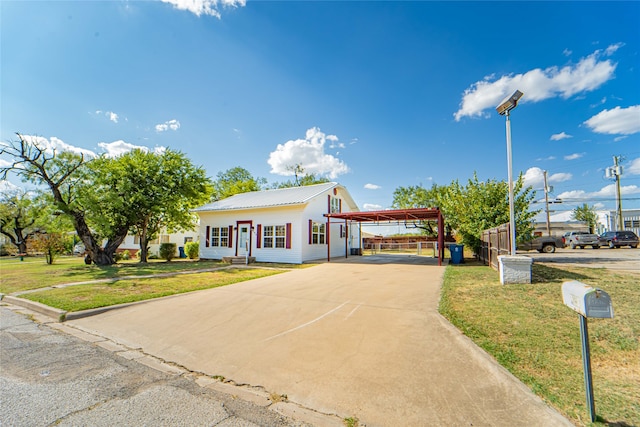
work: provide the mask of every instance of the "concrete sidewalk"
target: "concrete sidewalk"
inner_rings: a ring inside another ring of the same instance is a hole
[[[290,401],[325,414],[335,414],[341,418],[356,417],[367,426],[418,425],[486,425],[571,426],[569,422],[549,407],[437,313],[437,306],[444,267],[437,267],[431,258],[369,256],[337,260],[309,268],[233,285],[140,304],[73,321],[69,324],[197,372],[223,377],[236,383],[262,387],[269,392],[286,396]]]

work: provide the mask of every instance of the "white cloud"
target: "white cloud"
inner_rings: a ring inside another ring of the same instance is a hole
[[[247,0],[160,0],[163,2],[172,4],[177,9],[182,10],[186,10],[193,13],[198,16],[203,15],[209,15],[220,19],[220,6],[225,7],[233,7],[233,8],[245,6]]]
[[[637,159],[632,160],[629,165],[626,169],[626,172],[632,175],[640,175],[640,158],[635,158]]]
[[[551,183],[556,182],[562,182],[567,181],[572,179],[572,174],[570,173],[555,173],[557,174],[553,174],[548,177],[548,181]]]
[[[562,133],[554,134],[550,137],[550,140],[554,141],[558,141],[564,139],[571,138],[574,136],[564,133],[566,132],[560,132]]]
[[[177,119],[172,119],[161,124],[157,124],[154,129],[158,132],[163,132],[169,130],[177,131],[180,127],[180,123]]]
[[[363,205],[363,209],[366,211],[373,211],[382,210],[383,208],[382,206],[377,204],[372,204],[366,203]]]
[[[495,81],[494,76],[489,76],[473,84],[464,91],[460,108],[454,115],[456,121],[460,121],[464,117],[486,117],[490,114],[484,111],[494,108],[507,96],[518,90],[525,93],[520,102],[537,102],[547,99],[557,97],[568,98],[577,94],[594,90],[614,77],[614,72],[617,64],[613,63],[608,59],[601,61],[601,57],[615,52],[619,45],[611,45],[603,53],[600,49],[582,59],[576,64],[562,67],[554,66],[543,69],[534,69],[522,74],[516,74],[504,75]]]
[[[22,135],[25,141],[50,154],[64,152],[69,152],[91,158],[98,156],[93,151],[74,146],[66,143],[56,137],[52,137],[48,139],[43,137],[30,135]]]
[[[567,48],[566,47],[563,51],[563,54],[568,57],[569,56],[573,53],[572,51]]]
[[[8,193],[12,193],[20,189],[18,188],[21,188],[17,186],[6,180],[0,180],[0,193],[2,193],[6,195]],[[11,163],[7,164],[11,166]],[[0,165],[1,168],[3,166],[1,165]]]
[[[122,140],[118,140],[110,143],[101,142],[97,145],[103,149],[107,157],[116,157],[131,151],[135,149],[139,149],[146,152],[152,151],[158,154],[162,154],[166,149],[165,147],[156,147],[151,151],[148,147],[142,146],[137,146],[126,142]]]
[[[111,121],[115,123],[118,123],[119,118],[118,114],[112,111],[110,111],[96,110],[95,113],[96,115],[103,116],[103,115],[109,119]]]
[[[567,160],[575,160],[580,158],[584,156],[584,153],[575,153],[568,155],[564,156],[564,159]]]
[[[597,133],[630,135],[640,132],[640,104],[626,108],[622,108],[618,106],[610,110],[604,110],[584,122],[591,130]]]
[[[544,171],[540,168],[536,167],[532,167],[527,170],[523,176],[525,186],[531,186],[535,189],[544,189]],[[548,184],[567,181],[572,179],[572,174],[568,173],[556,173],[547,176]]]
[[[587,192],[583,190],[574,190],[561,193],[557,197],[564,200],[573,201],[588,201],[595,198],[613,198],[617,197],[615,184],[610,184],[594,192]],[[633,185],[621,186],[621,195],[629,195],[640,194],[640,187]]]
[[[106,114],[109,118],[109,120],[115,123],[118,123],[118,114],[117,114],[113,112],[107,112]]]
[[[554,156],[548,156],[550,157],[542,158],[538,158],[535,160],[540,161],[547,161],[554,160],[557,158]]]
[[[295,173],[291,170],[291,166],[300,164],[306,172],[326,176],[333,180],[340,175],[349,172],[349,168],[345,163],[334,156],[325,153],[325,145],[328,139],[326,135],[317,127],[307,129],[305,139],[290,140],[283,144],[278,144],[275,151],[271,152],[269,156],[268,163],[271,167],[271,173],[287,176],[293,175]]]
[[[605,50],[605,55],[609,56],[616,52],[620,47],[624,46],[624,43],[619,43],[608,46]]]
[[[1,158],[0,159],[0,168],[3,168],[12,166],[13,163],[8,161]]]
[[[372,190],[376,190],[381,188],[381,186],[375,184],[369,183],[368,183],[364,185],[364,188],[367,189]]]

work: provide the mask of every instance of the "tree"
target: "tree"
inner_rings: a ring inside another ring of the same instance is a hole
[[[449,185],[439,200],[439,204],[447,221],[457,233],[461,235],[463,242],[468,245],[475,251],[479,250],[481,243],[481,235],[484,230],[509,222],[508,184],[504,181],[488,180],[484,182],[479,181],[476,173],[463,188],[456,180]],[[514,184],[514,205],[517,241],[524,241],[530,239],[533,228],[532,220],[538,211],[530,211],[529,207],[535,196],[531,187],[525,188],[522,173]]]
[[[45,254],[46,263],[50,265],[53,264],[55,257],[60,253],[64,252],[65,248],[64,236],[60,233],[55,232],[53,233],[41,233],[35,236],[33,243],[33,248]]]
[[[220,172],[217,174],[217,178],[213,183],[213,192],[212,199],[215,201],[223,199],[237,194],[254,191],[261,191],[267,182],[265,178],[254,178],[249,171],[241,167],[234,167],[224,172]]]
[[[179,230],[192,229],[196,223],[196,218],[190,210],[203,204],[211,197],[212,185],[203,168],[194,166],[182,153],[168,149],[160,154],[135,149],[116,158],[101,158],[93,165],[96,172],[96,188],[115,187],[120,189],[114,198],[105,198],[101,192],[93,192],[91,203],[104,204],[104,209],[115,211],[105,218],[104,214],[95,220],[102,230],[108,231],[112,225],[109,219],[114,215],[123,215],[121,222],[130,223],[129,229],[138,236],[140,244],[140,262],[147,262],[148,250],[148,242],[156,238],[161,230],[165,229],[171,232]]]
[[[438,186],[434,183],[431,189],[424,188],[422,184],[415,186],[399,187],[394,190],[392,208],[397,209],[426,208],[432,208],[440,205],[438,201],[445,187]],[[437,236],[437,223],[434,221],[421,221],[414,226],[421,229],[423,233],[429,236]],[[448,235],[451,231],[450,227],[446,226]]]
[[[589,206],[586,203],[581,206],[575,208],[572,213],[572,218],[578,221],[586,222],[589,228],[589,233],[594,233],[597,223],[597,214],[594,208]]]
[[[42,205],[41,200],[36,199],[32,194],[22,190],[17,190],[4,194],[0,202],[0,233],[9,238],[10,242],[17,247],[19,253],[27,253],[27,247],[29,239],[42,231],[42,221],[47,213]]]
[[[0,147],[0,155],[7,155],[12,159],[11,164],[0,168],[0,177],[6,179],[7,173],[12,172],[21,177],[23,181],[47,187],[51,193],[55,209],[71,218],[74,227],[79,237],[82,241],[87,251],[85,262],[101,265],[108,265],[113,264],[115,251],[125,238],[128,230],[128,224],[116,224],[112,229],[110,234],[100,236],[94,234],[87,220],[86,212],[94,207],[80,202],[78,196],[85,190],[91,190],[91,176],[88,166],[91,162],[85,159],[84,155],[72,153],[67,151],[59,152],[43,143],[37,138],[30,137],[17,133],[18,141],[12,141]],[[103,237],[107,239],[104,248],[101,244]]]
[[[274,183],[271,187],[275,189],[297,187],[302,186],[306,186],[330,182],[327,178],[323,177],[319,177],[312,173],[305,173],[305,170],[300,163],[293,166],[289,166],[285,169],[292,171],[294,175],[295,179],[294,181],[288,180],[281,183]]]
[[[508,184],[503,181],[488,180],[481,183],[475,173],[464,187],[457,180],[446,186],[438,186],[434,184],[431,189],[427,190],[422,185],[397,188],[394,192],[393,208],[440,207],[446,222],[446,227],[455,230],[463,242],[475,250],[479,249],[481,243],[480,239],[482,231],[509,222]],[[532,230],[532,219],[537,212],[528,211],[534,196],[530,187],[523,189],[523,179],[521,174],[514,186],[514,206],[516,214],[516,223],[517,235],[520,240],[528,239]],[[436,234],[432,224],[427,223],[419,225],[429,234]]]

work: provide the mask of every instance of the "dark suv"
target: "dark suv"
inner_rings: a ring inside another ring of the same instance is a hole
[[[639,238],[635,233],[631,231],[610,231],[602,234],[599,239],[601,245],[607,245],[611,248],[614,248],[628,245],[632,248],[638,248]]]

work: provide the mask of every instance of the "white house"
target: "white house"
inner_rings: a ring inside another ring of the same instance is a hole
[[[350,248],[360,248],[360,239],[358,227],[340,223],[331,223],[330,228],[323,214],[341,212],[355,212],[359,210],[346,188],[333,182],[316,185],[242,193],[198,208],[193,211],[200,216],[200,259],[221,259],[225,257],[251,257],[260,262],[279,262],[296,264],[327,257],[329,243],[332,258],[350,253]]]

